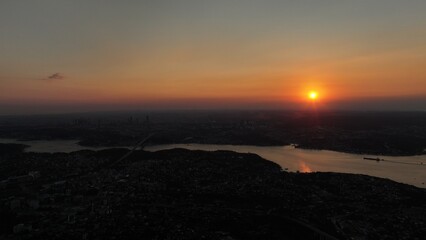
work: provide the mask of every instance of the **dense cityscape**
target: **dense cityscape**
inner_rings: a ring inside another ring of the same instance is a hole
[[[367,1],[317,0],[150,0],[128,1],[106,0],[0,0],[0,240],[146,240],[425,240],[426,233],[426,0],[371,0]]]
[[[132,239],[250,239],[421,239],[425,233],[426,193],[424,188],[418,188],[384,179],[358,174],[289,172],[276,164],[254,154],[225,151],[206,152],[177,149],[152,152],[122,148],[112,148],[98,151],[84,150],[68,153],[39,153],[26,151],[25,140],[21,144],[0,144],[1,208],[2,221],[1,236],[7,239]],[[172,133],[170,138],[164,138],[165,134],[159,131],[141,144],[141,148],[150,141],[165,142],[181,138],[183,142],[201,139],[190,135],[177,135],[192,133],[183,125],[205,130],[205,142],[216,141],[208,136],[214,132],[233,132],[237,137],[225,140],[249,144],[248,135],[241,134],[270,128],[276,120],[236,119],[223,113],[218,115],[210,114],[208,122],[204,123],[192,114],[183,118],[175,117],[173,121],[164,121],[158,116],[145,117],[145,122],[134,124],[129,116],[96,127],[95,120],[72,120],[61,124],[57,116],[52,116],[42,124],[34,117],[31,127],[18,129],[29,118],[9,124],[5,121],[1,131],[3,137],[20,137],[24,139],[42,139],[73,138],[76,134],[97,132],[100,139],[81,141],[81,145],[92,143],[96,140],[103,144],[109,139],[112,146],[135,145],[138,141],[126,133],[136,130],[140,134],[162,128]],[[421,128],[423,125],[410,125],[400,122],[400,128],[394,127],[393,135],[402,129]],[[50,127],[57,135],[46,136],[49,121],[57,121],[56,127]],[[310,123],[300,126],[309,130],[321,128],[315,124]],[[372,133],[365,129],[338,130],[363,132],[370,137]],[[383,131],[375,128],[374,133]],[[358,151],[368,152],[368,148]]]

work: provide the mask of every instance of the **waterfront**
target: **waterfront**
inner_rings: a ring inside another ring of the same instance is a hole
[[[310,172],[334,172],[364,174],[378,177],[387,178],[399,182],[410,184],[424,188],[426,180],[426,155],[406,156],[394,157],[396,156],[381,156],[379,158],[395,162],[380,162],[364,160],[365,155],[344,153],[324,150],[309,150],[297,148],[293,146],[270,146],[266,147],[256,146],[226,145],[190,144],[174,144],[170,145],[148,146],[145,150],[153,151],[176,148],[183,148],[191,150],[202,150],[206,151],[227,150],[243,153],[255,153],[263,158],[274,162],[278,164],[284,169],[291,171]]]
[[[112,147],[92,147],[82,146],[78,144],[79,140],[40,140],[20,141],[16,139],[0,138],[0,143],[8,143],[23,144],[29,146],[24,150],[27,152],[49,152],[47,153],[61,152],[68,153],[76,151],[85,150],[91,150],[96,151],[110,148]]]
[[[172,144],[168,145],[158,145],[144,147],[148,151],[155,151],[176,148],[183,148],[191,150],[202,150],[207,151],[226,150],[244,153],[255,153],[263,158],[274,162],[278,164],[284,169],[288,169],[288,171],[313,172],[334,172],[364,174],[378,177],[387,178],[395,181],[413,185],[424,188],[426,180],[426,155],[406,156],[394,157],[396,156],[379,156],[380,159],[385,159],[386,161],[377,162],[363,159],[365,157],[376,157],[378,156],[366,155],[352,154],[323,150],[309,150],[297,148],[293,146],[271,146],[265,147],[255,146],[233,145],[190,144]],[[107,149],[107,147],[86,147],[78,145],[78,140],[31,141],[18,141],[15,139],[0,139],[0,143],[17,143],[29,145],[26,152],[70,152],[87,149],[90,150],[98,150]]]

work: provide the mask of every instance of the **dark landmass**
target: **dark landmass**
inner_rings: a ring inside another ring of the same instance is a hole
[[[70,153],[27,153],[0,143],[0,238],[5,239],[228,239],[418,239],[423,239],[426,233],[426,190],[384,179],[362,175],[331,173],[312,173],[308,174],[284,172],[278,165],[253,154],[243,154],[226,151],[207,152],[177,149],[154,152],[137,151],[121,162],[115,162],[130,150],[112,149],[100,151],[81,151]]]
[[[380,155],[418,155],[425,154],[426,144],[426,112],[320,112],[262,111],[177,111],[173,112],[143,112],[109,113],[63,115],[21,116],[0,117],[0,137],[29,140],[79,139],[82,146],[132,146],[150,133],[155,133],[149,143],[154,144],[191,143],[272,146],[295,144],[300,148],[333,150],[343,152]]]

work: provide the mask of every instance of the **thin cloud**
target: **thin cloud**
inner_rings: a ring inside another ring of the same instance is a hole
[[[46,78],[46,80],[58,80],[65,79],[65,76],[60,73],[55,73],[51,75]]]

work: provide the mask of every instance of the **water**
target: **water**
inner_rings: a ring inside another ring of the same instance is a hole
[[[414,185],[422,188],[426,187],[426,155],[408,156],[395,157],[393,156],[379,156],[379,158],[389,161],[401,162],[410,164],[404,164],[388,162],[380,162],[364,160],[363,157],[376,157],[378,156],[352,154],[323,150],[310,150],[294,148],[293,146],[278,146],[268,147],[252,146],[230,145],[185,144],[174,144],[170,145],[163,145],[146,147],[146,150],[153,151],[175,148],[183,148],[193,150],[203,150],[207,151],[224,150],[229,150],[244,153],[254,153],[264,158],[279,164],[282,168],[290,171],[311,172],[335,172],[363,174],[391,179],[395,181]]]
[[[294,148],[293,146],[280,146],[266,147],[252,146],[228,145],[189,144],[173,144],[167,145],[146,146],[144,150],[153,151],[177,148],[183,148],[191,150],[203,150],[207,151],[228,150],[243,153],[254,153],[264,158],[279,164],[282,168],[290,171],[311,172],[319,171],[322,172],[335,172],[363,174],[391,179],[395,181],[409,184],[424,188],[426,187],[426,155],[396,157],[392,156],[379,156],[379,158],[387,160],[379,162],[364,160],[363,157],[376,157],[378,156],[366,155],[352,154],[323,150],[310,150]],[[0,139],[0,143],[19,143],[31,146],[25,150],[28,152],[71,152],[85,149],[94,150],[106,149],[108,147],[84,147],[77,144],[77,140],[34,141],[28,141],[22,142],[15,139]]]
[[[27,152],[51,152],[49,153],[58,152],[62,152],[69,153],[74,151],[85,150],[93,150],[95,151],[104,149],[108,149],[110,147],[90,147],[82,146],[78,145],[78,140],[45,140],[23,141],[19,141],[16,139],[0,139],[0,143],[9,143],[24,144],[30,146],[24,150]]]

